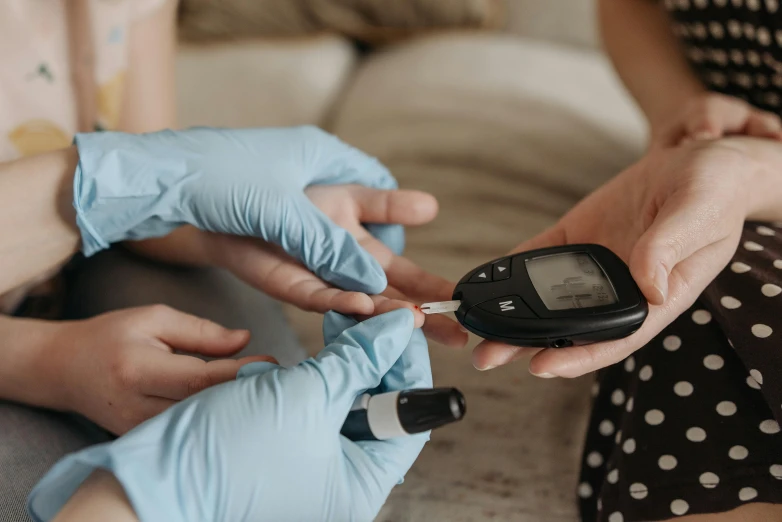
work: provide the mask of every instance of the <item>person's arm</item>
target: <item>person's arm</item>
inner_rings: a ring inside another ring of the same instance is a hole
[[[653,131],[672,115],[685,106],[690,99],[705,92],[705,88],[691,70],[686,60],[684,51],[671,29],[669,17],[659,2],[652,0],[599,0],[599,23],[604,46],[620,77],[645,114]]]
[[[78,153],[75,147],[29,157],[6,163],[0,163],[0,264],[0,295],[10,291],[33,280],[42,274],[59,266],[75,253],[79,247],[80,237],[72,204],[73,196],[73,178],[78,159]]]
[[[95,471],[79,488],[64,507],[54,518],[52,522],[102,522],[109,520],[116,522],[138,522],[138,518],[129,501],[121,485],[112,474],[104,471]]]

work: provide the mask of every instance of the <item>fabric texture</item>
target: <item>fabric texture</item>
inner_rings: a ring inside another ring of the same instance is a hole
[[[440,29],[472,29],[498,26],[502,18],[504,0],[396,0],[392,2],[380,0],[234,0],[219,2],[204,0],[186,0],[180,3],[180,36],[186,40],[201,41],[257,37],[294,37],[323,32],[334,32],[372,44],[385,43],[425,31]]]
[[[778,376],[782,374],[782,317],[779,312],[782,302],[782,225],[747,223],[741,244],[733,260],[691,308],[633,356],[601,372],[584,451],[581,481],[578,487],[583,521],[627,522],[665,520],[677,515],[725,512],[749,502],[782,503],[782,386]]]

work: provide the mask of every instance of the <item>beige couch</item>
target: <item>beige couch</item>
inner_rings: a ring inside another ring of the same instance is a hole
[[[335,36],[292,42],[254,42],[183,48],[179,62],[181,123],[235,126],[319,124],[385,162],[403,186],[430,191],[439,198],[442,213],[432,225],[409,231],[407,255],[426,268],[454,280],[474,266],[505,251],[549,225],[579,199],[629,163],[642,152],[646,129],[596,45],[592,3],[587,0],[509,0],[512,23],[505,34],[455,33],[423,37],[362,58],[348,43]],[[513,521],[569,521],[577,518],[574,498],[582,433],[589,405],[589,380],[539,380],[529,375],[523,362],[483,374],[472,368],[469,349],[457,353],[435,345],[431,349],[436,385],[458,385],[467,396],[468,414],[464,423],[438,431],[402,485],[396,489],[378,519],[391,522],[504,520]],[[314,352],[320,347],[320,316],[291,310],[290,316],[304,343]]]

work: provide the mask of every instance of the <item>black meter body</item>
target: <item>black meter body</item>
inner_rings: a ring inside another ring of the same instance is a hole
[[[460,280],[455,289],[452,299],[461,301],[455,315],[463,326],[480,337],[513,345],[533,347],[565,347],[622,338],[628,336],[640,328],[648,313],[648,304],[623,261],[607,248],[592,244],[553,247],[520,253],[497,259],[473,270]]]

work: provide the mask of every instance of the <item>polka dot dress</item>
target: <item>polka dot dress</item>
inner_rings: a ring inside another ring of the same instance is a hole
[[[688,59],[704,83],[712,90],[739,97],[763,109],[778,113],[782,112],[782,0],[662,0],[673,20],[673,31],[683,42]]]
[[[736,256],[691,308],[643,348],[621,363],[603,370],[594,389],[595,401],[585,446],[581,476],[577,491],[584,521],[624,522],[665,520],[684,515],[724,512],[750,502],[782,503],[782,316],[782,225],[747,223]]]

